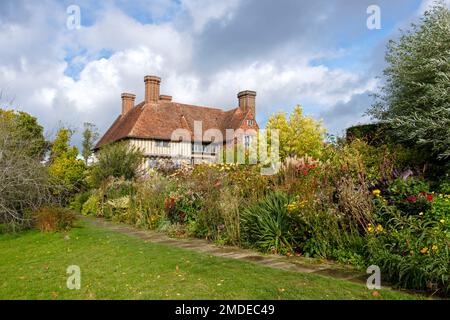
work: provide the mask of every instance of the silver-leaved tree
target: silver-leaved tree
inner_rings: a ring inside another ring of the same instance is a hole
[[[441,159],[450,159],[450,11],[443,2],[438,2],[422,17],[420,23],[411,25],[409,31],[402,31],[400,38],[396,41],[391,40],[387,48],[386,59],[388,66],[384,71],[385,81],[380,93],[376,96],[377,100],[368,113],[377,119],[389,123],[393,129],[394,137],[399,141],[422,147],[434,158]]]

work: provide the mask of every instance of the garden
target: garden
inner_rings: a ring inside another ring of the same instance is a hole
[[[234,163],[185,165],[162,159],[153,169],[143,169],[144,155],[125,141],[105,146],[95,154],[95,161],[91,161],[91,149],[98,136],[93,124],[85,124],[82,160],[76,147],[70,145],[72,130],[61,128],[52,142],[44,140],[43,129],[35,118],[23,112],[0,110],[0,245],[9,258],[0,262],[0,268],[11,269],[10,263],[25,264],[19,257],[20,247],[14,248],[14,243],[33,245],[40,242],[52,243],[56,261],[69,262],[64,256],[56,255],[57,248],[70,251],[61,235],[79,239],[86,251],[100,241],[105,248],[105,256],[122,264],[131,253],[130,248],[122,248],[127,255],[117,257],[105,239],[97,239],[102,233],[89,227],[73,228],[77,214],[105,219],[163,233],[176,238],[202,238],[221,246],[234,246],[282,256],[315,258],[352,266],[363,271],[374,265],[380,267],[382,280],[399,289],[407,289],[438,297],[449,297],[450,291],[450,46],[450,12],[445,6],[437,5],[398,40],[389,43],[386,55],[385,81],[374,104],[368,112],[374,123],[352,126],[340,137],[328,135],[321,122],[305,114],[299,105],[290,114],[276,113],[266,123],[266,130],[279,130],[280,168],[274,175],[260,175],[264,164]],[[151,256],[168,251],[166,262],[159,258],[154,267],[164,274],[175,265],[171,255],[187,255],[187,260],[205,263],[205,257],[148,244],[146,249],[132,240],[130,246]],[[262,269],[257,269],[258,279],[280,278],[282,288],[295,276]],[[141,276],[131,271],[134,278],[130,279],[139,289],[129,291],[132,297],[139,297]],[[209,281],[213,283],[212,274],[224,272],[222,261],[213,261]],[[179,288],[166,282],[166,288],[172,298]],[[199,288],[200,296],[210,297],[200,284],[191,283],[192,288]],[[4,282],[1,296],[15,296]],[[107,287],[113,297],[123,297],[112,287]],[[231,261],[232,269],[249,268]],[[119,243],[118,235],[104,235]],[[89,298],[89,290],[85,288],[82,298]],[[92,274],[89,282],[103,276]],[[307,275],[294,275],[311,282]],[[279,292],[275,293],[262,298],[276,298]],[[133,256],[139,265],[145,262]],[[89,254],[74,247],[81,255]],[[162,298],[149,293],[143,296]],[[166,271],[164,263],[172,263]],[[302,298],[299,294],[287,298]],[[187,290],[183,295],[191,298]],[[306,297],[319,298],[313,294]]]

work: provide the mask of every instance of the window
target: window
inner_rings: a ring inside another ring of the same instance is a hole
[[[217,151],[217,149],[215,144],[201,144],[197,142],[192,145],[192,152],[195,153],[200,153],[215,154]]]
[[[192,147],[193,147],[192,151],[195,153],[202,153],[203,151],[203,145],[200,143],[197,142],[193,144]]]
[[[244,137],[244,143],[246,148],[250,147],[250,145],[252,141],[252,136],[246,135]]]
[[[247,125],[251,127],[252,125],[253,127],[254,121],[253,120],[247,120]]]
[[[165,141],[160,140],[156,141],[156,147],[169,147],[169,141]]]

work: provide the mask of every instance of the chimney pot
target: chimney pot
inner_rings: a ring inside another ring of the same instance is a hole
[[[130,93],[123,93],[121,94],[122,104],[122,115],[124,115],[128,112],[134,107],[135,101],[135,95]]]
[[[255,103],[256,91],[246,90],[244,91],[239,92],[237,96],[239,101],[239,109],[240,107],[243,112],[251,111],[255,116]]]
[[[160,93],[159,95],[160,90],[160,86],[161,78],[156,76],[150,76],[148,75],[144,77],[145,87],[145,103],[157,103],[159,99]]]

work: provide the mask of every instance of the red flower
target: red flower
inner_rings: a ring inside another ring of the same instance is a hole
[[[172,209],[174,207],[175,199],[171,196],[170,198],[166,200],[165,207],[168,209]]]
[[[427,200],[431,202],[432,200],[433,202],[433,195],[429,194],[428,193],[426,197],[427,199]]]
[[[317,166],[314,164],[310,164],[309,167],[311,169],[313,169]]]
[[[303,175],[307,175],[308,173],[308,171],[307,170],[303,170]]]

